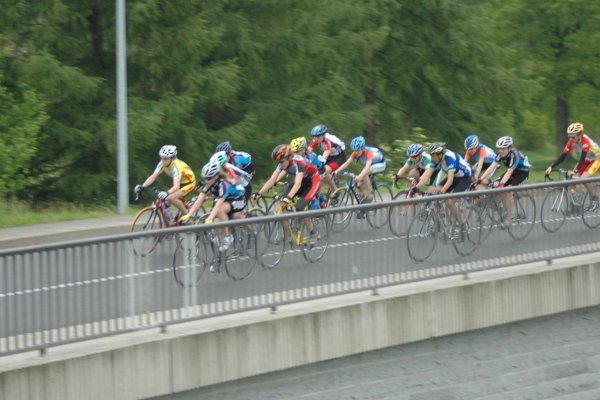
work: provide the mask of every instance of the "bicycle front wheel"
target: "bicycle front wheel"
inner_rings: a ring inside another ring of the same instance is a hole
[[[389,212],[387,207],[380,207],[366,212],[366,217],[367,221],[372,228],[378,229],[384,226],[388,222]],[[383,202],[392,200],[393,194],[390,187],[386,185],[380,184],[377,188],[373,190],[373,202],[382,204]]]
[[[167,225],[161,213],[156,210],[153,206],[147,206],[139,211],[134,218],[130,227],[130,232],[142,232],[164,228]],[[161,240],[161,236],[157,234],[133,239],[132,242],[133,250],[136,255],[143,257],[147,255],[153,251]]]
[[[600,227],[600,202],[596,199],[592,199],[589,193],[586,193],[583,200],[582,211],[582,218],[583,222],[588,228],[593,229]],[[600,185],[593,185],[593,192],[597,197],[600,193]]]
[[[253,230],[245,225],[240,227],[236,227],[233,233],[234,239],[232,246],[227,250],[224,258],[224,262],[227,275],[234,280],[241,280],[247,277],[252,271],[257,261],[257,249],[256,236]]]
[[[542,202],[540,213],[540,217],[542,226],[547,232],[552,233],[557,231],[564,225],[568,211],[568,201],[565,189],[561,188],[553,188],[545,196]]]
[[[253,224],[256,236],[257,248],[257,254],[258,260],[263,268],[270,269],[276,267],[281,261],[284,255],[286,242],[285,237],[285,233],[281,222],[267,222],[259,224]],[[254,208],[248,212],[248,217],[261,216],[265,216],[264,211],[258,208]]]
[[[326,216],[311,217],[311,221],[315,232],[311,238],[309,224],[303,223],[304,228],[302,234],[303,238],[307,239],[306,242],[303,242],[301,248],[303,255],[307,261],[313,263],[319,261],[324,255],[328,247],[329,223],[329,218]]]
[[[207,262],[207,247],[204,238],[204,234],[200,233],[187,232],[175,235],[176,245],[173,260],[172,268],[175,280],[180,287],[191,287],[197,284],[200,280],[202,275],[206,268]]]
[[[346,187],[342,187],[335,190],[331,195],[328,202],[328,207],[335,208],[354,205],[354,198],[351,192]],[[343,211],[331,215],[331,229],[335,232],[342,232],[349,224],[351,219],[352,213],[351,211]]]
[[[522,194],[514,192],[513,214],[511,223],[510,223],[508,231],[511,237],[516,240],[522,240],[526,238],[534,228],[536,213],[535,202],[532,196],[528,194]]]
[[[402,238],[407,236],[408,229],[412,220],[416,214],[417,206],[414,204],[402,204],[400,205],[395,205],[390,207],[388,221],[390,229],[393,235]],[[396,200],[406,200],[409,191],[402,191],[397,194]]]
[[[432,210],[426,207],[418,207],[415,215],[408,230],[407,243],[408,253],[413,260],[419,262],[423,261],[430,257],[434,250],[436,244],[438,227],[434,216]]]
[[[482,228],[481,216],[480,211],[470,206],[462,211],[464,222],[462,225],[455,220],[454,221],[451,228],[451,238],[453,246],[458,254],[462,256],[467,256],[473,253],[481,242]]]

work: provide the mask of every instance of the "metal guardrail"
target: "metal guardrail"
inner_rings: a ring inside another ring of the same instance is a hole
[[[366,211],[377,212],[386,219],[392,208],[414,205],[413,210],[423,210],[434,198],[399,200],[298,213],[293,216],[327,216],[331,222],[347,212],[351,215],[348,226],[339,232],[330,230],[328,247],[324,257],[316,263],[307,262],[298,248],[288,249],[281,264],[271,270],[258,263],[246,278],[234,281],[221,269],[220,273],[211,273],[206,265],[196,284],[182,286],[174,277],[173,266],[192,266],[189,253],[181,255],[183,243],[194,248],[196,238],[205,236],[207,229],[250,226],[255,230],[265,229],[279,221],[290,219],[290,215],[262,217],[216,224],[188,226],[150,232],[126,234],[0,251],[0,355],[33,350],[45,351],[48,347],[137,330],[161,327],[165,329],[170,324],[261,308],[275,308],[284,304],[427,279],[513,265],[565,256],[599,251],[598,231],[591,230],[583,224],[581,215],[572,210],[566,213],[562,227],[551,234],[541,225],[540,214],[546,193],[565,187],[586,194],[581,182],[575,180],[485,191],[436,196],[435,199],[481,199],[484,195],[514,192],[531,195],[536,203],[525,212],[536,214],[533,229],[525,239],[515,241],[506,230],[497,228],[467,256],[459,255],[450,239],[439,233],[432,255],[424,261],[415,261],[408,252],[408,241],[427,246],[432,236],[417,234],[398,237],[391,233],[389,221],[376,230],[364,219],[357,219]],[[161,239],[152,252],[144,256],[135,255],[134,248],[140,241],[152,240],[157,234]],[[257,234],[257,248],[262,257],[269,257],[264,231]],[[585,181],[600,190],[600,178]],[[591,214],[600,223],[600,209]],[[210,249],[203,247],[209,256]]]

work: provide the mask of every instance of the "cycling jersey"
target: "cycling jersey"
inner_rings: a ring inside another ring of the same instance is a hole
[[[320,168],[323,166],[323,162],[321,162],[316,154],[309,149],[307,149],[305,153],[303,155],[299,155],[307,162],[313,165],[318,168]]]
[[[317,143],[315,137],[311,140],[308,146],[309,150],[314,150],[317,145],[324,152],[330,150],[329,157],[334,157],[339,155],[343,153],[345,149],[345,145],[343,141],[336,136],[329,133],[326,133],[324,138],[321,143]]]
[[[161,160],[156,167],[154,173],[156,174],[165,173],[169,176],[174,179],[180,179],[180,186],[185,186],[192,183],[195,183],[195,176],[192,170],[186,163],[181,160],[177,159],[172,159],[170,165],[166,167],[163,166],[163,161]]]
[[[406,162],[410,168],[411,167],[415,166],[414,167],[420,170],[424,170],[428,168],[432,161],[431,162],[431,157],[428,153],[424,152],[422,152],[419,158],[416,162],[413,159],[409,157]]]
[[[304,173],[303,179],[309,179],[315,176],[319,177],[319,173],[317,167],[312,164],[308,163],[302,156],[296,155],[289,161],[288,166],[285,170],[287,174],[295,177],[299,173]],[[282,171],[281,164],[277,164],[276,171],[278,172]]]
[[[577,143],[575,140],[571,139],[568,140],[564,149],[563,150],[563,154],[568,154],[572,151],[574,151],[578,158],[583,151],[587,152],[586,156],[586,160],[598,160],[600,157],[600,148],[596,142],[595,142],[585,134],[582,135],[582,139],[581,143]]]
[[[252,175],[240,168],[236,166],[229,163],[224,164],[224,168],[230,180],[234,181],[238,185],[247,186],[250,182]]]
[[[516,149],[511,149],[505,157],[501,157],[498,153],[494,161],[498,163],[503,163],[506,167],[512,169],[516,171],[529,171],[531,165],[530,165],[527,157],[523,155],[520,151]]]
[[[248,173],[252,175],[255,171],[252,161],[251,155],[249,153],[238,151],[232,151],[228,154],[231,158],[230,163]]]
[[[221,179],[217,179],[213,185],[204,185],[201,189],[202,192],[206,194],[212,194],[214,198],[222,198],[227,201],[231,201],[243,199],[245,191],[243,185],[235,185],[230,182],[226,180]]]
[[[359,156],[357,151],[353,151],[349,158],[357,161],[362,164],[364,164],[370,160],[373,164],[384,163],[384,156],[383,152],[379,149],[375,147],[365,146],[363,150],[361,155]]]
[[[496,153],[489,147],[483,144],[479,144],[477,150],[473,155],[467,150],[465,154],[464,160],[468,162],[471,158],[476,164],[481,158],[485,159],[483,160],[484,165],[490,165],[494,161],[496,157]]]
[[[473,174],[471,168],[467,162],[457,153],[448,149],[447,149],[441,158],[439,163],[431,162],[429,169],[439,172],[441,171],[447,174],[449,172],[454,172],[454,177],[456,178],[469,177]]]

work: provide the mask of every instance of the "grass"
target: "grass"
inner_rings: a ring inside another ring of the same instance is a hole
[[[543,148],[532,150],[523,150],[522,152],[528,157],[529,161],[532,166],[530,171],[529,180],[530,183],[535,183],[544,182],[544,171],[556,158],[556,147],[553,145],[549,145]],[[567,165],[570,168],[577,161],[573,160],[568,157],[563,164]]]

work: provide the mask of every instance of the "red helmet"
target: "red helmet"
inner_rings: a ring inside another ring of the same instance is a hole
[[[273,160],[279,162],[291,156],[292,155],[291,146],[288,144],[282,144],[275,147],[272,153],[272,156]]]

